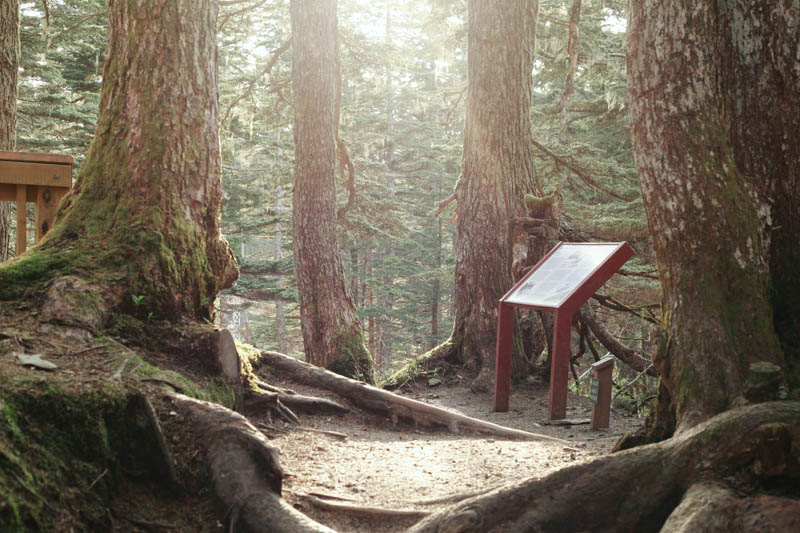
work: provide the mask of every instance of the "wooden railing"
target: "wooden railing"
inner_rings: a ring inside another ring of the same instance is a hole
[[[26,250],[26,228],[27,202],[35,203],[36,242],[41,239],[53,225],[59,201],[69,191],[72,181],[72,170],[73,160],[71,156],[17,152],[0,151],[0,201],[15,201],[17,209],[17,256]]]

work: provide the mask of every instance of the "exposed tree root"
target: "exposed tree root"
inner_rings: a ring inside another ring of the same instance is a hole
[[[301,425],[295,425],[291,427],[297,430],[321,434],[325,435],[341,440],[346,440],[350,437],[348,435],[340,432],[324,430],[309,427]],[[259,428],[275,432],[281,430],[273,426],[266,424],[258,424]]]
[[[352,515],[374,518],[395,518],[399,517],[420,519],[426,517],[429,513],[428,511],[407,509],[391,509],[360,505],[352,503],[346,503],[330,501],[313,495],[297,495],[297,497],[315,507],[323,510],[339,512]]]
[[[800,530],[800,499],[765,495],[743,498],[737,496],[735,492],[719,484],[702,482],[694,485],[687,491],[678,507],[673,511],[661,530],[665,533],[672,533],[696,531],[755,531],[786,532]]]
[[[501,437],[551,441],[569,445],[568,441],[544,435],[532,433],[502,426],[470,417],[395,394],[345,377],[276,352],[261,352],[261,359],[272,368],[297,381],[329,390],[346,398],[360,407],[386,415],[395,423],[401,419],[423,424],[444,426],[456,433],[460,428]]]
[[[275,392],[280,394],[284,394],[293,395],[298,394],[294,390],[277,387],[268,383],[256,379],[255,382],[258,387],[264,390],[271,392]]]
[[[762,524],[785,523],[789,520],[779,514],[784,510],[800,508],[800,465],[800,402],[774,402],[748,406],[729,411],[661,443],[642,447],[601,458],[590,463],[560,470],[544,478],[529,479],[497,489],[430,515],[412,528],[413,532],[443,532],[482,531],[500,524],[504,531],[658,531],[666,522],[672,532],[680,530],[680,524],[698,525],[687,530],[717,530],[703,526],[715,510],[728,510],[735,519],[749,524],[758,519]],[[756,516],[749,510],[765,497],[747,498],[731,506],[731,495],[711,486],[697,485],[715,480],[726,483],[740,494],[778,488],[791,497],[756,505],[760,508]],[[748,530],[735,527],[718,530]]]
[[[276,449],[269,445],[264,435],[242,416],[221,406],[193,399],[177,393],[165,392],[166,396],[197,426],[199,432],[208,436],[204,442],[217,495],[224,505],[231,510],[232,530],[283,532],[332,532],[332,530],[312,520],[294,509],[280,497],[283,474]]]
[[[166,442],[166,440],[152,404],[144,394],[139,393],[132,395],[129,399],[129,411],[140,412],[144,414],[145,419],[144,426],[154,435],[155,441],[160,457],[160,465],[161,475],[174,487],[178,485],[178,481],[175,464]]]
[[[292,424],[300,424],[300,420],[294,412],[280,401],[278,393],[258,392],[248,392],[244,402],[244,411],[248,413],[258,412],[260,414],[266,413],[269,419],[272,420],[272,413],[276,413],[279,417]]]
[[[336,402],[323,398],[300,395],[293,392],[289,393],[260,381],[256,380],[258,387],[266,391],[277,394],[277,398],[282,404],[295,411],[303,414],[316,415],[341,415],[349,413],[348,408]]]

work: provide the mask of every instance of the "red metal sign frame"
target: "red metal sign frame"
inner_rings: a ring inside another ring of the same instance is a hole
[[[612,243],[568,243],[560,242],[501,298],[498,309],[498,328],[497,332],[494,410],[502,413],[509,410],[511,355],[513,340],[514,312],[513,307],[523,307],[553,311],[555,315],[550,381],[549,407],[548,411],[550,420],[565,419],[570,352],[571,324],[573,315],[618,269],[634,255],[634,251],[626,242]],[[506,301],[512,294],[544,265],[562,245],[598,246],[617,246],[598,266],[583,278],[557,306],[527,304]]]

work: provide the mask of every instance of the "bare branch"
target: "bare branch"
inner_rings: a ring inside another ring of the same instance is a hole
[[[583,305],[578,312],[580,320],[587,325],[594,335],[609,352],[635,370],[641,372],[645,372],[649,375],[656,376],[658,375],[650,360],[644,357],[632,348],[624,345],[615,338],[596,318],[591,308],[587,305]]]
[[[72,24],[57,34],[52,38],[52,41],[55,41],[66,35],[70,35],[72,31],[79,27],[90,20],[97,18],[106,16],[108,12],[104,11],[99,11],[87,15],[81,18],[76,22]]]
[[[587,184],[608,195],[626,202],[632,202],[634,198],[625,197],[613,191],[606,189],[590,176],[587,171],[577,166],[566,157],[556,154],[540,143],[532,139],[532,144],[537,148],[556,161],[570,170],[579,177]]]
[[[262,70],[257,73],[254,77],[250,79],[247,89],[234,100],[230,105],[223,116],[221,123],[225,123],[228,119],[230,114],[235,106],[236,106],[253,92],[256,84],[261,78],[270,73],[279,58],[291,45],[292,38],[290,36],[280,47],[273,51],[268,62]]]

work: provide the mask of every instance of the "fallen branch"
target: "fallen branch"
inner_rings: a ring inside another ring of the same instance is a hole
[[[346,398],[360,407],[380,413],[392,419],[395,424],[401,419],[413,422],[446,427],[455,434],[461,428],[501,437],[535,440],[543,440],[569,445],[568,441],[545,435],[528,432],[507,427],[470,417],[395,394],[339,375],[319,367],[314,366],[277,352],[261,351],[261,361],[272,368],[281,372],[291,379],[310,385],[327,389]]]
[[[644,357],[631,348],[622,344],[596,319],[594,313],[588,305],[583,305],[578,312],[579,317],[582,322],[588,326],[591,331],[600,342],[610,353],[635,370],[639,372],[645,372],[651,376],[658,376],[658,375],[650,360]]]
[[[603,306],[616,311],[625,312],[632,314],[652,324],[658,324],[659,322],[654,316],[650,309],[659,306],[659,304],[649,305],[643,305],[638,308],[648,311],[649,315],[645,315],[638,312],[636,308],[632,308],[610,296],[595,293],[591,297]]]
[[[638,373],[636,377],[620,388],[618,390],[614,395],[613,399],[615,399],[625,390],[630,387],[638,381],[642,376],[646,374],[648,370],[652,367],[652,363],[644,370]]]

